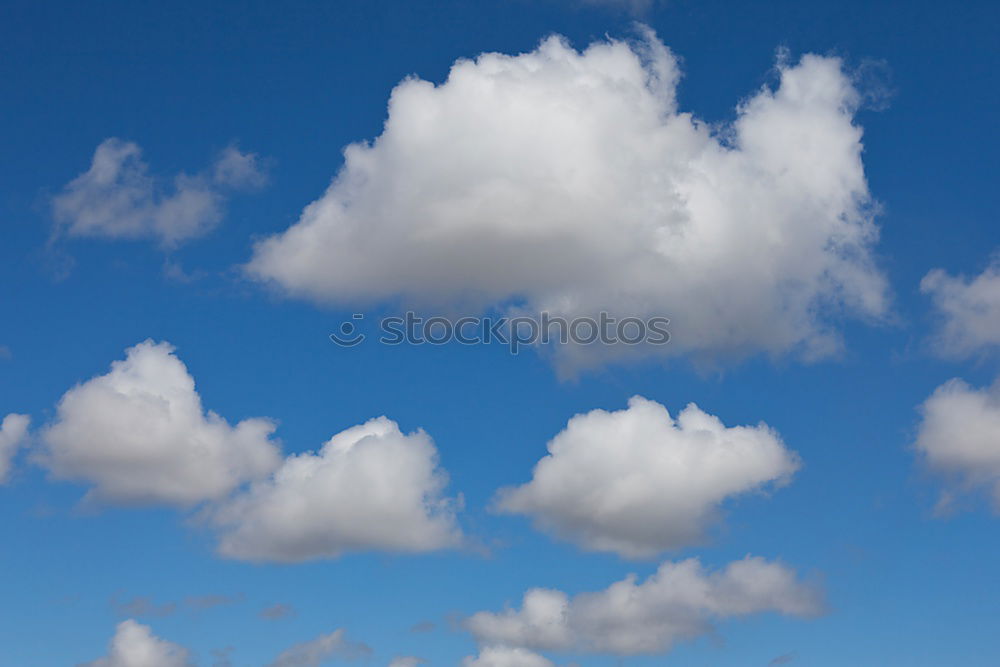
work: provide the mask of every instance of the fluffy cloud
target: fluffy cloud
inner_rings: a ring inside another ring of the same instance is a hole
[[[354,659],[369,656],[373,651],[365,644],[348,640],[344,629],[339,629],[330,633],[293,646],[282,652],[268,667],[316,667],[333,658]]]
[[[12,465],[13,457],[26,439],[30,420],[30,416],[11,413],[6,416],[0,424],[0,485],[7,480]]]
[[[188,667],[192,664],[189,659],[189,653],[185,648],[154,636],[150,628],[131,620],[126,620],[118,624],[115,635],[110,643],[108,655],[85,664],[81,667]]]
[[[966,357],[1000,345],[1000,255],[997,255],[989,266],[979,275],[971,279],[960,276],[951,276],[939,268],[928,273],[921,282],[921,291],[930,296],[941,320],[941,326],[934,339],[940,352],[945,356]]]
[[[146,341],[126,350],[126,360],[112,362],[111,371],[68,390],[58,404],[56,419],[41,432],[43,448],[38,458],[55,478],[84,481],[94,486],[87,495],[96,501],[127,504],[164,504],[187,505],[223,497],[244,482],[268,474],[280,464],[279,447],[269,439],[275,427],[270,420],[258,418],[244,420],[233,426],[214,412],[204,410],[193,379],[170,344]]]
[[[661,565],[657,572],[640,584],[633,574],[601,591],[570,596],[558,590],[534,589],[525,593],[521,609],[507,609],[498,613],[480,612],[466,619],[465,626],[484,645],[527,649],[603,653],[618,655],[655,654],[667,652],[677,641],[690,639],[711,632],[714,619],[770,612],[796,616],[813,616],[824,610],[819,590],[798,581],[794,573],[784,566],[758,558],[747,557],[715,572],[707,572],[696,559]]]
[[[523,648],[496,646],[489,646],[483,648],[477,657],[466,657],[462,663],[462,667],[554,667],[554,663],[543,656]]]
[[[228,557],[253,560],[296,561],[337,556],[346,551],[377,549],[406,552],[423,552],[457,545],[461,537],[454,518],[455,501],[441,496],[448,477],[438,465],[437,452],[430,437],[423,430],[404,435],[394,422],[382,416],[334,435],[318,452],[290,456],[269,480],[263,480],[214,511],[212,519],[222,530],[219,552]]]
[[[549,455],[538,462],[530,483],[499,491],[496,505],[500,511],[532,515],[541,529],[591,550],[615,552],[627,557],[645,557],[697,541],[726,498],[787,480],[799,465],[797,456],[785,448],[778,434],[765,425],[727,427],[717,418],[690,404],[675,420],[661,404],[635,396],[624,410],[613,412],[598,410],[575,416],[548,444]]]
[[[760,89],[739,105],[733,123],[714,127],[677,108],[675,93],[680,74],[675,56],[649,30],[638,43],[598,42],[579,53],[558,36],[545,39],[535,51],[515,56],[491,53],[456,62],[444,84],[409,77],[392,91],[383,133],[372,142],[350,144],[344,151],[344,165],[323,196],[308,206],[294,226],[257,244],[247,272],[296,296],[337,304],[401,299],[419,306],[508,307],[515,311],[568,316],[664,316],[671,319],[672,344],[655,347],[662,354],[690,353],[705,359],[791,351],[812,359],[838,351],[841,341],[831,318],[847,313],[879,318],[887,308],[886,285],[870,254],[877,237],[862,160],[862,132],[853,119],[860,97],[838,59],[806,54],[798,63],[778,62],[778,87]],[[568,355],[625,354],[625,347],[585,346],[561,350]]]
[[[81,237],[98,237],[118,239],[156,239],[164,246],[169,247],[206,233],[221,220],[227,192],[234,189],[262,186],[265,179],[255,155],[242,153],[234,147],[226,148],[205,174],[191,175],[180,173],[174,177],[172,192],[166,193],[148,173],[148,166],[141,158],[141,149],[134,143],[110,137],[96,148],[90,168],[66,185],[53,200],[52,205],[58,233]]]
[[[956,490],[986,489],[992,492],[996,508],[1000,511],[1000,380],[989,388],[976,389],[959,379],[952,379],[936,389],[921,407],[922,417],[916,441],[916,447],[930,469],[940,474],[953,483]],[[947,493],[942,499],[941,509],[945,509],[950,497]]]

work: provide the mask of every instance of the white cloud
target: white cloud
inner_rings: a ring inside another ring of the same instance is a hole
[[[477,657],[466,657],[462,662],[462,667],[554,667],[554,663],[543,656],[523,648],[495,646],[487,646],[482,649]]]
[[[155,239],[166,247],[172,247],[185,240],[206,234],[221,220],[228,189],[261,186],[265,179],[255,155],[242,153],[234,147],[226,148],[206,174],[190,175],[181,172],[174,177],[172,192],[164,192],[149,172],[138,144],[110,137],[96,148],[90,168],[65,186],[51,202],[58,232],[71,236],[122,239]]]
[[[170,344],[146,341],[126,350],[126,360],[112,362],[111,371],[68,390],[58,404],[56,419],[41,432],[43,448],[37,457],[55,478],[84,481],[93,485],[87,497],[102,502],[129,504],[166,504],[187,505],[223,497],[244,482],[266,475],[280,464],[280,449],[270,438],[275,426],[270,420],[259,418],[247,419],[232,426],[216,413],[204,410],[193,379]]]
[[[333,303],[369,303],[398,299],[422,307],[501,307],[566,316],[663,316],[671,318],[672,343],[657,348],[659,354],[689,354],[709,358],[793,352],[812,359],[837,352],[841,342],[832,320],[846,313],[879,318],[887,309],[886,284],[870,255],[877,236],[862,160],[862,131],[852,116],[861,99],[838,59],[806,54],[797,64],[779,62],[777,89],[762,88],[739,105],[733,123],[714,128],[676,107],[675,92],[680,74],[675,56],[649,31],[639,43],[599,42],[578,53],[559,37],[546,38],[534,52],[513,56],[494,53],[456,62],[444,84],[409,77],[393,89],[383,132],[375,141],[347,146],[344,165],[323,196],[308,206],[294,226],[257,244],[247,273],[295,296]],[[561,351],[578,364],[595,363],[584,355],[651,353],[652,349],[586,346]]]
[[[271,663],[268,667],[317,667],[333,658],[355,659],[371,655],[371,649],[365,644],[348,640],[344,629],[339,629],[309,641],[297,644],[284,651]]]
[[[921,282],[921,291],[930,296],[941,320],[941,326],[934,339],[938,349],[944,356],[967,357],[1000,345],[1000,255],[996,255],[989,266],[979,275],[971,279],[961,276],[951,276],[939,268],[928,273]]]
[[[986,489],[992,492],[996,508],[1000,512],[1000,380],[989,388],[976,389],[959,379],[952,379],[939,387],[921,406],[922,418],[916,441],[916,448],[932,471],[939,473],[953,484],[952,489],[960,491],[965,490]],[[944,494],[941,510],[949,503],[950,494]]]
[[[635,396],[624,410],[613,412],[597,410],[575,416],[548,444],[549,454],[535,466],[532,480],[522,486],[500,490],[496,505],[500,511],[531,515],[541,529],[590,550],[615,552],[627,557],[645,557],[698,541],[718,513],[720,504],[729,497],[786,481],[799,466],[797,455],[786,449],[777,433],[766,425],[729,427],[691,403],[675,420],[661,404]]]
[[[696,559],[661,565],[657,572],[640,584],[633,574],[601,591],[570,596],[558,590],[532,589],[525,594],[521,609],[507,609],[499,613],[479,612],[465,620],[465,626],[483,645],[541,650],[604,653],[619,655],[656,654],[667,652],[678,641],[691,639],[713,631],[713,620],[766,612],[775,612],[796,616],[810,616],[823,612],[822,595],[818,590],[797,580],[795,573],[782,565],[757,558],[748,558],[731,563],[721,571],[707,572]]]
[[[10,413],[0,423],[0,484],[6,482],[12,466],[13,459],[18,450],[24,443],[26,439],[31,418],[27,415]]]
[[[118,624],[116,632],[109,646],[109,651],[107,656],[85,664],[81,667],[187,667],[191,665],[189,652],[181,646],[159,638],[153,635],[150,627],[138,623],[133,620],[126,620]]]
[[[456,501],[441,496],[448,476],[438,465],[438,454],[430,437],[422,431],[403,435],[394,421],[381,417],[336,434],[316,453],[309,452],[288,457],[270,479],[257,482],[247,491],[217,508],[210,517],[222,529],[219,550],[225,556],[249,560],[296,561],[337,556],[345,552],[374,549],[405,552],[424,552],[458,545],[461,538],[454,516]]]

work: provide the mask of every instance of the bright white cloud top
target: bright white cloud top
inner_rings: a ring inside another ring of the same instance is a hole
[[[194,175],[179,173],[173,178],[173,190],[166,194],[149,173],[148,165],[141,159],[141,149],[137,144],[110,137],[96,148],[90,168],[65,186],[52,202],[58,232],[71,236],[117,239],[154,239],[167,248],[183,241],[206,234],[222,219],[224,206],[228,193],[235,189],[259,187],[266,180],[257,156],[229,147],[221,153],[206,173]]]
[[[14,456],[26,440],[31,417],[26,415],[11,413],[4,417],[0,425],[0,484],[5,483],[9,476]]]
[[[691,404],[674,419],[663,405],[635,396],[624,410],[612,412],[597,410],[574,416],[548,444],[549,454],[537,463],[531,482],[499,491],[496,504],[499,511],[531,515],[540,529],[590,550],[615,552],[626,557],[646,557],[700,541],[726,498],[786,482],[799,466],[798,456],[785,447],[778,434],[766,425],[730,427]]]
[[[67,391],[58,403],[55,421],[41,431],[42,450],[38,458],[55,478],[81,481],[93,485],[87,497],[100,502],[124,504],[165,504],[185,506],[208,500],[218,500],[243,483],[270,473],[281,463],[280,448],[270,437],[275,427],[272,421],[262,418],[248,419],[232,425],[213,411],[205,412],[193,378],[170,344],[146,341],[126,350],[126,359],[113,362],[109,373],[95,377]]]
[[[921,282],[921,291],[931,297],[934,306],[941,319],[941,326],[934,339],[939,352],[946,356],[959,357],[968,357],[1000,346],[1000,256],[998,254],[983,272],[972,278],[950,275],[939,268],[928,273]]]
[[[81,667],[188,667],[192,664],[189,651],[183,647],[155,636],[149,627],[130,619],[118,624],[115,634],[109,645],[108,655],[85,664]]]
[[[970,491],[985,489],[992,494],[995,508],[1000,512],[1000,381],[990,387],[978,389],[959,379],[952,379],[939,387],[921,406],[922,418],[915,445],[931,470],[940,474],[951,483],[953,491]],[[952,496],[950,491],[942,497],[941,509],[946,509]]]
[[[621,656],[666,653],[677,641],[688,640],[711,632],[714,620],[768,612],[797,616],[812,616],[823,612],[822,594],[818,589],[799,580],[793,571],[780,564],[748,556],[718,571],[709,572],[695,559],[661,565],[657,572],[640,584],[633,574],[601,591],[578,594],[572,597],[559,590],[533,589],[525,594],[520,609],[507,609],[501,612],[479,612],[465,620],[464,625],[482,645],[545,651],[612,654]]]
[[[222,529],[219,551],[224,556],[246,560],[291,562],[334,557],[347,551],[382,550],[404,552],[424,552],[458,546],[462,538],[454,516],[460,501],[442,496],[449,477],[438,465],[438,454],[430,437],[421,430],[405,435],[394,422],[382,416],[334,435],[319,451],[290,456],[270,479],[261,481],[217,509],[211,518]]]
[[[479,655],[466,657],[461,664],[461,667],[554,667],[554,663],[540,654],[519,647],[487,646],[480,651]]]
[[[841,344],[833,319],[844,313],[877,318],[887,311],[886,283],[871,259],[877,233],[862,161],[862,130],[853,120],[861,97],[838,59],[806,54],[797,64],[778,60],[778,87],[761,89],[740,104],[734,122],[714,127],[679,109],[674,95],[680,74],[676,57],[648,30],[639,42],[598,41],[579,53],[558,36],[547,39],[533,52],[512,56],[494,53],[456,62],[442,85],[410,77],[392,91],[383,133],[372,142],[348,145],[343,167],[323,196],[308,206],[292,228],[258,243],[246,271],[290,294],[328,303],[366,303],[397,299],[417,305],[485,308],[495,305],[565,316],[669,316],[673,340],[660,353],[728,357],[761,352],[819,357],[837,352]]]

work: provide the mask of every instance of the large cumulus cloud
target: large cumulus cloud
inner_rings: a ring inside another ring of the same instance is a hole
[[[292,295],[332,303],[367,303],[398,299],[427,307],[443,305],[481,309],[496,305],[571,317],[607,311],[618,316],[665,316],[672,319],[672,344],[656,348],[663,354],[691,353],[711,358],[792,351],[809,358],[832,354],[841,346],[834,320],[844,312],[878,318],[887,308],[885,282],[871,259],[877,235],[862,160],[862,130],[853,119],[860,97],[838,59],[807,54],[796,63],[779,61],[777,87],[760,89],[738,105],[735,121],[715,128],[678,108],[675,95],[680,74],[676,58],[650,31],[641,40],[596,42],[579,53],[558,37],[548,38],[533,52],[513,56],[494,53],[456,62],[442,85],[410,77],[393,89],[383,133],[372,142],[348,145],[343,166],[326,193],[307,207],[292,228],[258,243],[246,271]]]

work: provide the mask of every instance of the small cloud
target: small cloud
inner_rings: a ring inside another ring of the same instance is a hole
[[[348,640],[344,629],[339,629],[330,633],[293,646],[281,653],[268,667],[316,667],[335,658],[351,660],[369,657],[372,653],[372,648],[362,643]]]
[[[93,661],[82,663],[79,667],[118,667],[136,665],[163,667],[189,667],[191,663],[191,652],[184,647],[154,635],[150,627],[138,623],[131,618],[118,624],[115,634],[108,646],[108,655]]]
[[[278,620],[284,618],[290,617],[295,615],[295,609],[290,605],[282,603],[278,603],[265,608],[259,612],[259,616],[264,619],[271,620]]]
[[[179,262],[169,259],[165,259],[163,266],[163,274],[166,279],[171,282],[183,284],[191,284],[205,277],[206,273],[200,270],[187,271]]]
[[[434,622],[427,620],[423,620],[413,625],[410,629],[411,632],[421,634],[430,633],[436,629],[436,625]]]
[[[200,611],[222,606],[227,606],[242,603],[246,597],[241,593],[234,596],[220,595],[193,596],[185,599],[185,605],[193,610]]]
[[[237,604],[244,601],[245,596],[241,593],[234,596],[220,595],[189,596],[180,603],[173,601],[158,603],[150,596],[136,596],[126,600],[121,600],[117,594],[111,601],[112,608],[121,616],[140,617],[161,617],[171,615],[183,609],[195,612],[199,612],[217,607]]]
[[[176,602],[156,603],[151,596],[137,596],[127,600],[120,600],[117,595],[111,601],[111,606],[118,615],[132,617],[160,617],[172,615],[178,610]]]
[[[12,358],[12,353],[9,347],[5,345],[0,345],[0,361],[9,360]]]
[[[138,144],[111,137],[96,148],[89,168],[67,184],[52,200],[52,214],[56,224],[52,239],[63,236],[114,239],[154,239],[164,248],[172,248],[187,240],[206,234],[220,222],[224,215],[225,203],[231,191],[261,187],[267,180],[256,155],[242,152],[232,146],[226,148],[207,169],[194,175],[181,172],[173,176],[171,187],[164,187],[163,179],[152,176]]]
[[[789,652],[778,656],[773,659],[768,663],[769,667],[773,667],[775,666],[789,664],[797,658],[797,654],[793,652]]]
[[[414,656],[402,656],[393,658],[388,667],[418,667],[418,666],[426,663],[427,661],[421,658]]]
[[[212,649],[210,652],[213,658],[212,667],[232,667],[233,664],[230,658],[231,654],[236,650],[231,645],[223,648]]]
[[[232,144],[222,152],[213,167],[213,180],[221,185],[236,189],[253,189],[261,187],[267,184],[268,176],[266,169],[258,155],[251,153],[243,153]]]

